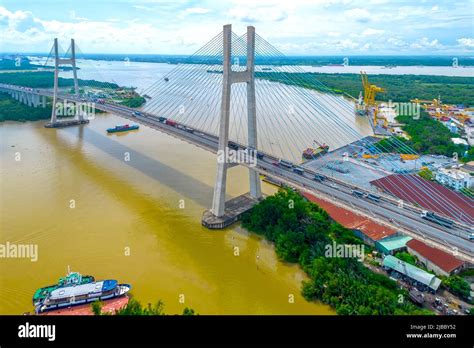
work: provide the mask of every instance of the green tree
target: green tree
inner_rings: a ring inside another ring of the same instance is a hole
[[[101,301],[94,301],[91,306],[92,307],[92,311],[94,315],[100,315],[102,314],[103,302]]]
[[[468,282],[461,277],[457,275],[453,275],[453,276],[446,277],[442,277],[442,285],[454,294],[466,299],[469,297],[470,293],[470,286]]]
[[[185,307],[182,314],[184,316],[188,316],[197,315],[197,313],[195,313],[194,309],[186,307]]]
[[[418,172],[418,174],[419,176],[427,180],[434,180],[433,172],[427,168],[425,168]]]

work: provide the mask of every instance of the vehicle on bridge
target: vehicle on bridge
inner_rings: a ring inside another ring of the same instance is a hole
[[[236,143],[232,141],[229,141],[228,144],[228,148],[235,150],[239,150],[239,145]]]
[[[159,118],[158,116],[158,120],[163,123],[166,123],[167,119],[168,118],[164,117],[160,116]]]
[[[358,197],[364,197],[364,193],[360,191],[356,190],[351,190],[351,194]]]
[[[303,168],[295,166],[293,169],[293,173],[294,172],[300,175],[303,175],[305,171]]]
[[[293,168],[293,164],[291,162],[284,160],[280,159],[278,163],[280,165],[284,167],[292,169]]]
[[[175,127],[177,126],[177,122],[173,120],[169,119],[166,119],[165,124]]]
[[[254,148],[250,146],[246,149],[250,152],[248,153],[255,153],[257,158],[258,159],[262,159],[264,158],[264,154],[259,152]]]
[[[381,197],[377,195],[370,193],[365,196],[366,198],[375,202],[376,202],[380,201]]]
[[[132,116],[137,117],[138,116],[142,116],[142,114],[143,113],[136,111],[132,113]]]
[[[474,233],[470,233],[469,236],[469,240],[474,240]]]
[[[185,126],[184,129],[185,131],[190,133],[194,133],[195,130],[193,128]]]
[[[438,224],[445,227],[450,228],[452,227],[454,223],[452,220],[448,219],[429,211],[423,210],[421,214],[420,215],[422,218],[427,220]]]
[[[319,182],[321,182],[325,180],[325,176],[319,174],[315,174],[314,178],[312,179]]]

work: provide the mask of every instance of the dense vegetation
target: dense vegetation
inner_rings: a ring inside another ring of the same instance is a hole
[[[120,309],[115,312],[115,315],[139,315],[143,316],[160,315],[167,315],[164,311],[164,303],[160,300],[153,305],[149,303],[147,306],[143,306],[137,299],[131,298],[127,304],[127,305]],[[100,311],[102,311],[103,303],[100,301],[96,301],[92,303],[92,312],[96,315],[105,315]],[[193,309],[186,307],[183,311],[182,315],[197,315]]]
[[[454,276],[445,277],[441,277],[442,281],[442,285],[452,293],[464,299],[465,300],[467,300],[470,294],[470,286],[468,282],[458,275],[452,275]]]
[[[125,99],[119,103],[125,106],[133,108],[137,108],[143,105],[146,101],[145,97],[137,96],[136,97]]]
[[[4,58],[0,59],[0,70],[34,70],[38,68],[38,66],[36,65],[31,64],[29,60],[25,57],[17,56],[19,57],[9,57],[9,59]]]
[[[406,102],[416,98],[423,100],[431,100],[440,96],[443,103],[471,105],[474,103],[474,77],[460,77],[425,75],[371,75],[369,79],[371,83],[386,89],[386,93],[381,93],[377,95],[377,100],[383,101],[402,102]],[[257,72],[256,77],[304,87],[321,91],[325,91],[323,85],[326,86],[335,93],[346,93],[357,98],[362,88],[361,76],[357,74],[302,73],[287,74],[278,72]]]
[[[302,293],[307,300],[317,299],[334,307],[338,314],[352,314],[356,315],[371,314],[380,315],[401,314],[424,314],[428,312],[419,309],[407,301],[399,301],[399,294],[408,299],[406,291],[399,290],[396,283],[383,275],[377,274],[367,268],[355,258],[325,257],[326,246],[335,242],[339,244],[362,244],[362,241],[349,230],[331,220],[327,213],[316,205],[307,201],[298,194],[290,190],[286,190],[269,197],[258,204],[250,211],[244,215],[242,221],[243,227],[263,236],[275,243],[276,252],[281,259],[288,262],[298,262],[310,277],[310,281],[304,283]]]
[[[399,252],[394,255],[394,256],[399,259],[407,263],[412,265],[417,266],[416,257],[412,255],[407,252]]]
[[[52,88],[54,83],[54,73],[47,71],[39,71],[35,72],[22,72],[0,73],[0,83],[24,86],[34,88]],[[93,86],[96,88],[119,88],[117,84],[92,80],[85,80],[79,79],[78,82],[79,86]],[[72,87],[74,84],[74,80],[70,78],[63,78],[59,77],[58,82],[60,88],[65,87]]]
[[[457,145],[452,142],[450,138],[458,137],[458,135],[451,133],[444,125],[437,121],[432,119],[427,113],[422,112],[419,119],[413,119],[412,117],[404,116],[398,116],[396,120],[406,125],[402,128],[409,134],[410,140],[406,143],[419,154],[431,154],[444,155],[449,157],[453,157],[453,153],[458,153],[458,158],[463,161],[469,161],[474,160],[474,148],[469,148],[463,145]]]
[[[453,153],[457,153],[460,160],[466,162],[474,160],[474,148],[468,146],[456,144],[452,142],[451,138],[459,137],[459,135],[452,133],[441,123],[433,119],[425,112],[421,112],[420,119],[414,119],[408,116],[400,116],[396,117],[397,121],[405,125],[401,127],[406,131],[410,138],[409,140],[402,137],[392,137],[384,139],[374,145],[374,149],[383,152],[406,153],[413,153],[413,151],[419,154],[424,154],[443,155],[449,157],[453,157]],[[424,173],[428,175],[431,173]]]
[[[0,122],[9,120],[18,121],[32,121],[45,119],[49,119],[51,116],[51,105],[49,104],[44,108],[40,107],[36,108],[29,107],[19,102],[12,98],[8,94],[0,93]]]
[[[419,176],[426,180],[434,180],[434,176],[432,171],[427,168],[421,169],[418,173]]]

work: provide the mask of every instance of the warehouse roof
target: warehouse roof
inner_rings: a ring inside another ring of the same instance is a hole
[[[377,241],[386,237],[396,234],[396,231],[380,224],[378,224],[367,218],[356,214],[348,210],[314,196],[308,193],[303,192],[302,195],[309,200],[317,204],[329,214],[332,219],[349,229],[356,230],[360,230],[365,235],[371,239]]]
[[[417,267],[403,261],[391,255],[387,255],[383,261],[383,266],[394,270],[405,275],[410,278],[415,280],[427,286],[436,291],[441,283],[441,280],[434,275],[423,270]]]
[[[412,238],[408,236],[405,236],[401,235],[403,236],[398,236],[387,238],[377,242],[378,243],[383,246],[386,250],[390,251],[400,249],[406,246],[407,242],[411,240]]]
[[[451,254],[430,246],[416,239],[413,239],[407,243],[407,247],[413,250],[446,272],[449,273],[463,265],[465,262],[457,258]]]
[[[416,175],[412,175],[394,174],[372,181],[371,184],[400,198],[411,203],[415,203],[424,208],[435,212],[470,224],[474,224],[474,199],[468,197],[453,191],[437,183],[426,180]]]

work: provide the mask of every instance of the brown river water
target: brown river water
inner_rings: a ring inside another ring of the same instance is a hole
[[[328,306],[305,301],[300,294],[301,282],[306,276],[298,266],[285,264],[278,260],[271,244],[237,226],[221,231],[210,231],[201,226],[201,215],[211,204],[216,162],[214,155],[169,136],[143,126],[137,131],[113,135],[106,135],[105,129],[125,121],[113,115],[100,115],[87,126],[62,129],[44,129],[44,121],[23,123],[9,122],[0,123],[0,243],[34,244],[38,246],[38,259],[0,258],[0,314],[19,314],[33,310],[31,299],[36,288],[55,283],[60,276],[64,276],[68,267],[84,274],[92,274],[98,279],[112,279],[131,284],[133,296],[144,304],[164,300],[166,313],[180,313],[187,305],[201,314],[335,314]],[[229,169],[228,190],[229,198],[248,191],[247,170],[241,166]],[[275,188],[264,183],[263,188],[266,195],[275,192]],[[235,247],[239,248],[239,256],[234,255]]]

